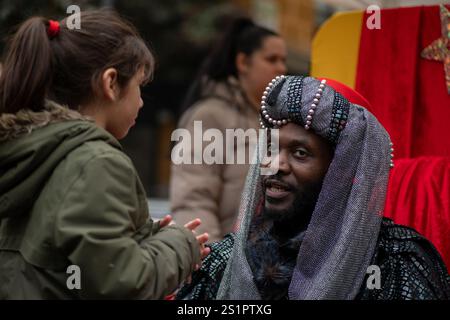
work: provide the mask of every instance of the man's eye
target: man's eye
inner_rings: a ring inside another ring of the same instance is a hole
[[[308,154],[305,150],[301,149],[298,149],[294,151],[294,156],[298,158],[304,158],[308,156]]]

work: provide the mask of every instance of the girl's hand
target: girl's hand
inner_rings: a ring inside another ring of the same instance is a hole
[[[160,220],[159,221],[159,227],[162,228],[172,224],[174,224],[173,219],[171,215],[166,215],[165,217]]]
[[[194,219],[183,226],[185,227],[193,232],[200,246],[201,255],[201,259],[204,259],[210,252],[210,248],[204,246],[210,236],[206,233],[197,236],[195,230],[201,223],[201,219]],[[194,270],[198,270],[200,266],[196,264],[196,269]]]

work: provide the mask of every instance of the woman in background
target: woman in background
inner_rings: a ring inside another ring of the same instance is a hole
[[[258,111],[262,94],[267,84],[276,76],[286,73],[286,47],[282,38],[274,32],[255,24],[246,17],[234,20],[205,61],[196,80],[189,90],[184,105],[187,109],[179,122],[179,128],[186,128],[194,137],[194,121],[201,121],[203,132],[211,128],[219,129],[225,138],[225,129],[257,129],[259,125]],[[232,230],[237,216],[241,193],[248,168],[248,159],[245,164],[186,164],[172,165],[170,191],[171,208],[176,222],[183,224],[198,216],[202,221],[202,225],[198,228],[198,232],[208,232],[210,241],[221,239],[224,235]]]

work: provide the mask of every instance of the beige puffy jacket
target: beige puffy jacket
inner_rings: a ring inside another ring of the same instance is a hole
[[[245,164],[204,164],[182,164],[178,165],[172,164],[170,190],[171,209],[175,220],[179,225],[199,217],[202,221],[202,225],[198,228],[197,233],[208,232],[210,236],[209,242],[221,239],[227,233],[233,231],[237,216],[242,192],[248,169],[248,156]],[[229,78],[227,82],[212,84],[205,90],[205,96],[185,112],[180,120],[179,127],[187,129],[193,138],[194,121],[202,121],[203,134],[207,129],[215,128],[221,131],[225,142],[225,130],[239,128],[246,130],[250,128],[258,129],[258,113],[249,103],[239,86],[237,79]],[[203,149],[212,142],[203,142]],[[191,142],[191,153],[195,143]],[[246,142],[246,153],[248,149],[248,142]],[[236,155],[237,143],[234,147]]]

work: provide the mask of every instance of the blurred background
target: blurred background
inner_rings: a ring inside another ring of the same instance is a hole
[[[126,153],[132,158],[150,198],[167,199],[170,171],[170,135],[175,128],[180,115],[180,105],[188,87],[212,44],[228,20],[239,15],[245,15],[254,19],[257,23],[275,30],[285,39],[288,46],[288,73],[308,74],[310,66],[310,52],[312,39],[319,26],[337,11],[364,10],[371,4],[378,4],[381,8],[448,3],[448,1],[414,0],[272,0],[118,0],[76,1],[56,0],[50,1],[0,0],[0,35],[2,40],[0,49],[3,53],[5,36],[12,31],[15,26],[31,15],[41,15],[54,19],[61,19],[67,15],[66,9],[69,5],[76,4],[83,10],[104,7],[113,8],[133,23],[152,48],[157,58],[157,67],[153,81],[143,89],[144,108],[142,109],[136,125],[122,142]],[[155,201],[154,205],[163,207],[153,211],[166,211],[166,202]]]

